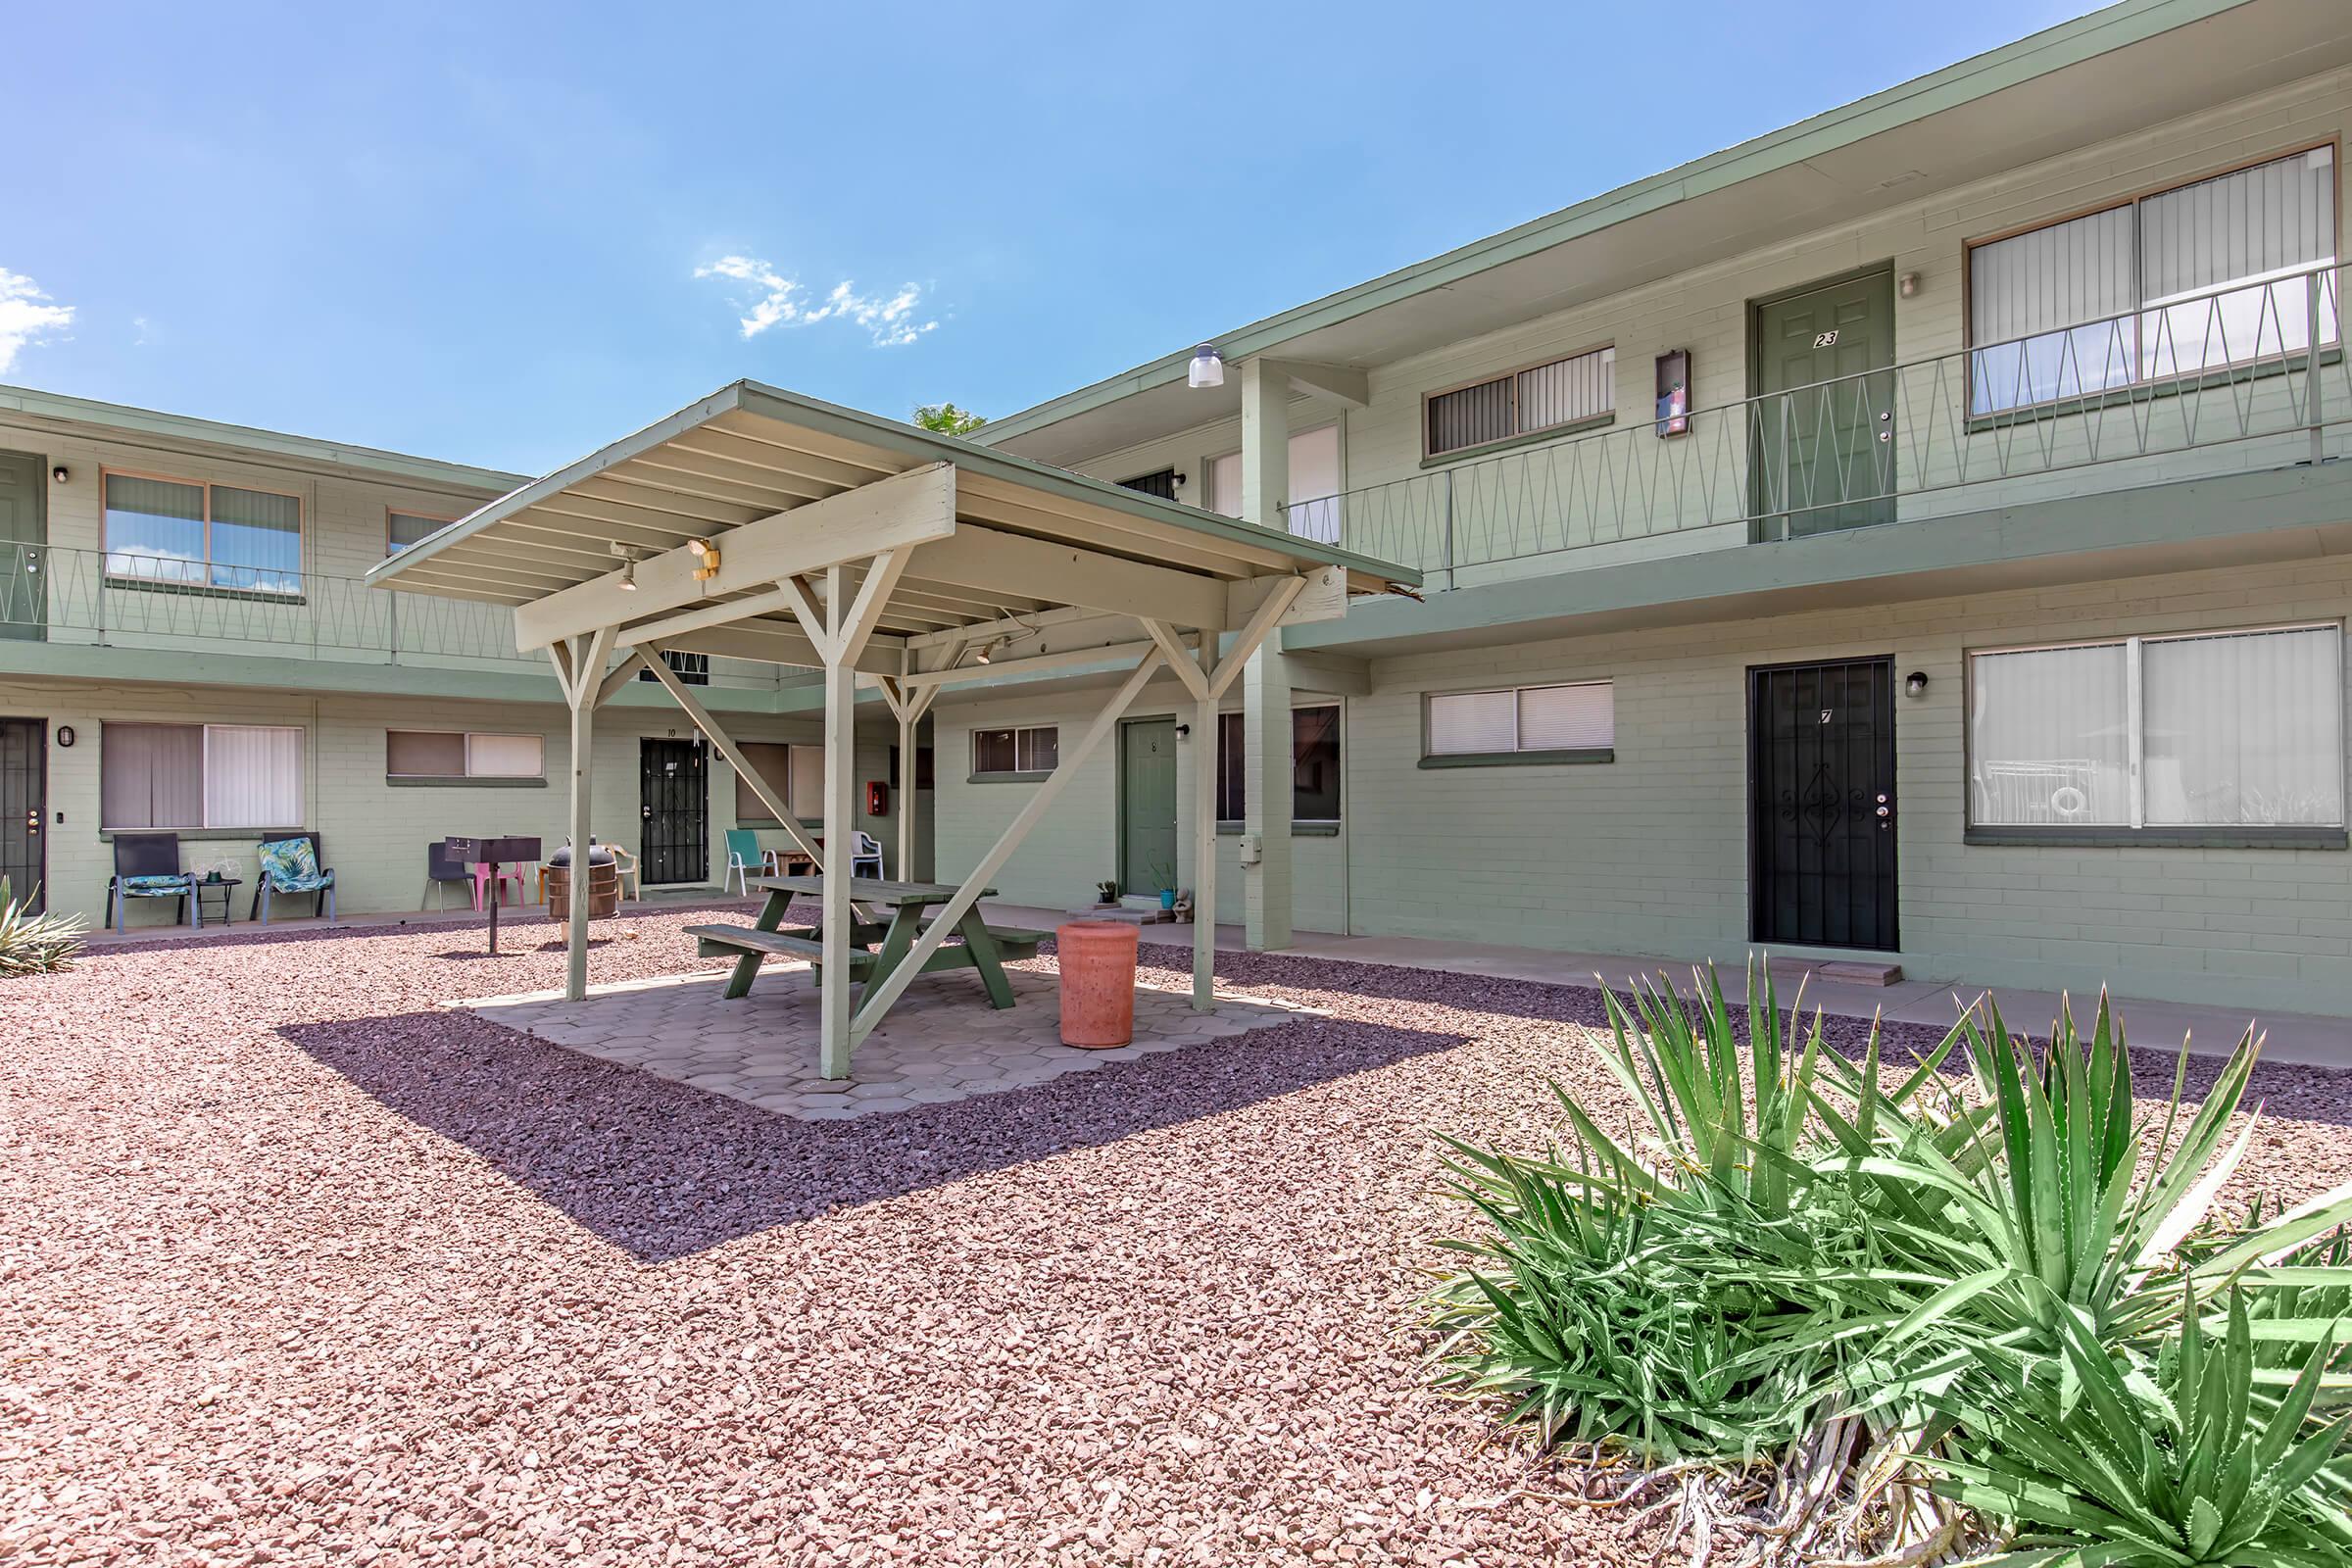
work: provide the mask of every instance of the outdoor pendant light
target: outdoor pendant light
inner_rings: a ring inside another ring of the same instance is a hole
[[[612,554],[624,562],[624,566],[617,585],[622,590],[635,591],[637,587],[633,574],[639,557],[633,548],[615,540],[611,546]]]
[[[1188,383],[1191,388],[1217,387],[1224,383],[1224,364],[1218,350],[1212,345],[1204,343],[1197,346],[1190,364]]]

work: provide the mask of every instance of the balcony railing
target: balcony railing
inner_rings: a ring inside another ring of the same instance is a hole
[[[480,664],[528,668],[543,661],[515,651],[512,612],[504,607],[372,589],[360,579],[308,571],[256,574],[257,587],[225,587],[202,580],[202,570],[181,560],[77,548],[0,544],[0,638],[42,638],[52,642],[195,652],[222,652],[381,663]]]
[[[1308,501],[1285,509],[1291,532],[1436,573],[1442,585],[1480,567],[1571,552],[1604,552],[1608,560],[1780,539],[2034,500],[2337,457],[2352,438],[2352,384],[2338,331],[2342,271],[2331,264],[2173,300],[2099,321],[1859,373],[1688,414],[1679,431],[1647,418]]]

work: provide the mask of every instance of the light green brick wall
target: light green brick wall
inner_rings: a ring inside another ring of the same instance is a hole
[[[2352,1012],[2352,854],[2338,851],[1966,847],[1963,651],[2024,643],[2344,618],[2352,613],[2352,562],[2333,559],[1435,653],[1376,662],[1371,695],[1347,701],[1347,839],[1298,841],[1300,928],[1465,940],[1571,951],[1740,960],[1747,948],[1744,684],[1750,665],[1881,655],[1931,677],[1925,698],[1896,700],[1902,961],[1912,976],[2144,996],[2252,1007]],[[1419,770],[1422,695],[1431,690],[1600,678],[1616,683],[1616,761],[1607,764]],[[1105,757],[1002,880],[1007,896],[1040,905],[1073,903],[1114,858],[1113,776]],[[941,868],[950,875],[974,858],[1025,795],[1026,785],[967,786],[941,757]],[[943,746],[963,747],[974,724],[1060,721],[1066,734],[1102,698],[1098,693],[957,708],[942,718]],[[1231,856],[1220,878],[1221,916],[1237,915]]]
[[[427,901],[423,854],[426,842],[457,834],[539,836],[551,850],[567,836],[568,718],[560,707],[310,696],[215,688],[10,682],[0,676],[0,714],[43,718],[52,737],[61,724],[76,731],[76,745],[50,748],[47,839],[49,906],[102,919],[113,851],[100,832],[100,772],[105,721],[299,725],[306,733],[310,812],[303,825],[323,833],[343,912],[409,910]],[[395,787],[383,776],[387,728],[455,728],[544,737],[546,788]],[[640,849],[639,742],[644,736],[694,735],[683,714],[670,710],[607,708],[597,715],[594,818],[598,838]],[[715,886],[724,869],[723,831],[735,825],[735,775],[715,755],[710,763],[709,882]],[[814,720],[729,716],[726,729],[734,740],[816,743],[822,726]],[[233,855],[252,892],[255,833],[221,837],[183,835],[183,863]],[[860,713],[858,781],[885,779],[890,729],[877,713]],[[168,924],[172,910],[161,900],[132,905],[131,924]],[[893,820],[860,815],[858,823],[895,855]],[[763,846],[788,842],[782,829],[760,829]]]
[[[937,873],[959,878],[986,854],[1036,786],[1030,784],[970,781],[971,732],[977,728],[1054,723],[1066,753],[1111,693],[1103,688],[1042,696],[948,704],[936,708],[938,783],[935,818]],[[1094,902],[1096,882],[1117,877],[1119,802],[1116,735],[1107,739],[1065,788],[1054,808],[992,883],[1006,901],[1062,910]],[[1343,840],[1302,836],[1294,841],[1296,925],[1314,932],[1342,930],[1346,864]],[[1189,735],[1179,741],[1177,818],[1180,886],[1193,887],[1193,783]],[[1182,726],[1195,722],[1191,699],[1173,679],[1149,684],[1129,711],[1130,718],[1173,717]],[[1238,922],[1242,916],[1242,873],[1235,835],[1220,837],[1218,919]]]

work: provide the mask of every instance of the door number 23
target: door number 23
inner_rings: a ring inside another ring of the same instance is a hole
[[[1836,328],[1816,334],[1813,345],[1816,350],[1834,347],[1838,342],[1839,332]]]

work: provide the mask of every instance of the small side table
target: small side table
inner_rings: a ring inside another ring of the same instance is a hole
[[[220,917],[223,925],[233,925],[233,890],[242,886],[242,879],[234,877],[224,877],[217,879],[193,878],[191,885],[196,899],[197,925],[202,927],[205,916],[205,900],[207,895],[218,892],[220,899]]]

